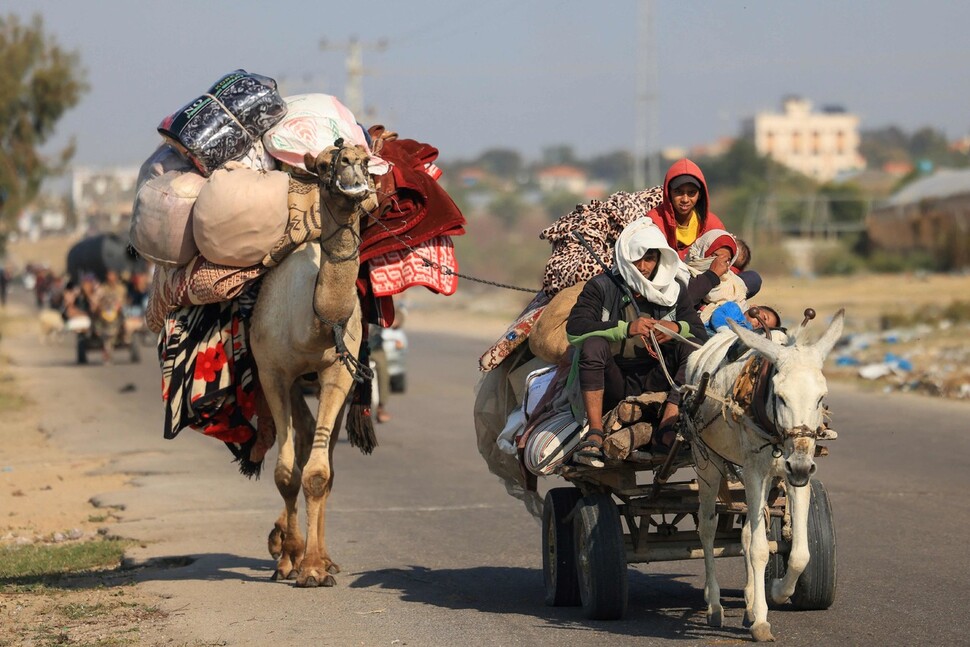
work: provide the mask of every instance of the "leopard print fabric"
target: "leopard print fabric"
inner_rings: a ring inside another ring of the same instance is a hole
[[[572,235],[573,231],[579,231],[604,262],[611,267],[613,263],[613,247],[620,233],[626,225],[660,205],[663,199],[662,186],[658,186],[635,193],[617,192],[604,201],[594,200],[587,204],[579,205],[540,233],[540,239],[547,240],[552,244],[552,251],[544,269],[542,289],[550,298],[563,289],[581,281],[585,281],[602,272],[602,268],[584,247]]]

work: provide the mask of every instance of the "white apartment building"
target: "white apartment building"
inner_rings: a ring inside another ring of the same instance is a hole
[[[790,168],[822,182],[831,181],[841,172],[865,169],[865,161],[860,154],[859,118],[839,107],[827,107],[815,112],[810,101],[797,97],[786,97],[782,103],[783,113],[761,112],[745,123],[745,135],[753,137],[756,150],[759,154],[768,156]]]

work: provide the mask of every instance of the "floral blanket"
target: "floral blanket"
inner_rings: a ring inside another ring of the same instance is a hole
[[[258,284],[248,289],[231,301],[201,306],[185,307],[172,312],[166,317],[159,343],[159,353],[162,371],[162,396],[165,407],[164,436],[167,440],[173,438],[183,429],[189,427],[225,442],[245,445],[255,437],[257,400],[260,395],[256,368],[247,340],[246,329],[258,292]]]

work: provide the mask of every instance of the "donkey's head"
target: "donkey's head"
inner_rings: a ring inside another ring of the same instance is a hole
[[[359,203],[374,195],[375,189],[368,171],[369,156],[365,147],[358,145],[344,145],[342,140],[338,140],[334,146],[327,147],[315,156],[309,153],[305,153],[304,162],[307,170],[319,176],[321,185],[333,198],[344,198],[355,203]]]
[[[825,427],[823,399],[827,392],[827,383],[822,371],[823,362],[842,334],[845,311],[840,309],[825,332],[815,343],[804,343],[799,339],[793,345],[782,346],[730,322],[731,328],[745,344],[767,358],[775,367],[766,405],[767,415],[774,423],[782,447],[786,479],[792,485],[798,487],[806,485],[816,470],[814,459],[816,440],[834,437],[834,433]]]

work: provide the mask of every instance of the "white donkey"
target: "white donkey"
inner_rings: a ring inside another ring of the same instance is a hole
[[[700,498],[698,529],[705,556],[705,596],[709,626],[721,626],[723,614],[715,571],[713,547],[717,523],[715,505],[726,461],[740,466],[748,510],[742,533],[747,575],[745,587],[745,622],[756,641],[774,641],[767,618],[765,571],[769,556],[765,510],[767,494],[774,479],[785,478],[792,526],[791,549],[784,578],[771,581],[771,602],[781,604],[792,596],[798,579],[810,560],[807,527],[811,491],[807,486],[816,469],[814,458],[817,440],[837,437],[825,424],[823,400],[828,388],[822,372],[823,361],[842,334],[844,310],[839,311],[823,335],[815,343],[804,343],[803,334],[808,317],[784,345],[732,324],[732,333],[722,331],[689,358],[686,383],[697,385],[705,371],[711,375],[706,397],[690,421],[696,431],[693,446]],[[736,337],[751,349],[733,363],[725,358]]]

